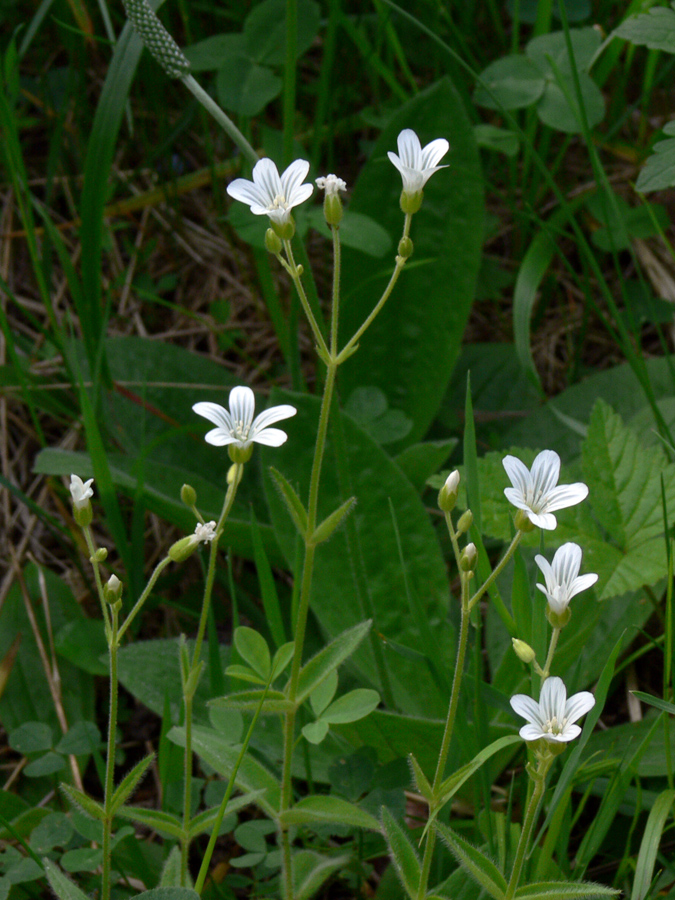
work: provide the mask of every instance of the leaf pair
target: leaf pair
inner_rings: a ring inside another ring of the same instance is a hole
[[[307,513],[295,490],[280,472],[271,466],[270,472],[285,503],[288,511],[301,537],[307,541],[309,545],[315,546],[328,540],[356,505],[356,497],[351,497],[343,503],[323,520],[314,530],[311,535],[308,535],[308,520]]]

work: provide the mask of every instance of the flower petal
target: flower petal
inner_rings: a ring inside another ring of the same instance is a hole
[[[274,428],[266,428],[257,433],[252,433],[251,440],[264,445],[275,447],[281,446],[287,439],[287,434],[282,430]]]
[[[283,193],[283,190],[277,167],[271,159],[267,158],[263,158],[256,163],[252,173],[253,180],[259,187],[265,201],[262,205],[271,206],[275,198]]]
[[[524,498],[527,492],[527,488],[530,482],[530,472],[521,460],[511,455],[503,457],[502,464],[514,488],[505,490],[517,490]],[[507,498],[511,499],[508,494]]]
[[[572,724],[568,724],[562,733],[555,734],[547,733],[542,735],[547,741],[558,743],[568,742],[577,738],[581,734],[581,729],[579,726]]]
[[[576,722],[579,718],[587,713],[595,704],[595,698],[592,693],[584,691],[572,695],[567,701],[565,707],[565,717],[568,723]]]
[[[592,587],[598,580],[598,575],[594,573],[590,573],[577,577],[570,588],[570,597],[574,596],[579,593]]]
[[[255,397],[253,392],[248,386],[237,386],[231,390],[229,397],[229,404],[232,426],[236,428],[240,424],[243,428],[245,433],[250,427],[253,420],[255,409]]]
[[[533,724],[527,724],[521,728],[519,732],[520,737],[527,741],[532,741],[540,739],[543,737],[549,737],[543,731],[541,726]]]
[[[284,404],[284,405],[275,406],[261,412],[255,419],[253,423],[253,430],[258,431],[266,428],[270,425],[276,422],[296,415],[297,409],[291,405]]]
[[[295,192],[297,191],[307,175],[310,165],[308,161],[301,159],[297,159],[290,164],[281,176],[282,193],[288,203],[296,205],[293,201]],[[310,184],[309,186],[311,195],[314,187]]]
[[[205,436],[205,441],[215,446],[223,446],[237,442],[237,438],[228,430],[218,427],[208,432]]]
[[[436,166],[436,169],[443,167],[437,167],[438,162],[448,151],[450,146],[448,141],[443,138],[438,138],[426,145],[421,152],[421,160],[422,168],[426,170]]]
[[[398,134],[397,145],[400,159],[405,166],[416,169],[421,169],[421,144],[417,135],[412,129],[405,129]]]
[[[559,479],[561,462],[559,456],[555,451],[549,450],[544,450],[537,455],[533,463],[530,476],[531,483],[534,491],[534,496],[540,496],[549,494],[555,487]]]
[[[555,676],[547,679],[542,686],[539,703],[542,717],[546,721],[551,721],[554,717],[561,723],[565,715],[567,693],[565,685],[561,678]]]
[[[528,510],[528,517],[533,524],[544,530],[555,530],[557,524],[557,520],[555,516],[549,513],[534,513],[527,507],[520,507]]]
[[[539,704],[532,698],[524,694],[517,694],[510,698],[510,704],[516,713],[530,722],[542,726],[542,718]]]
[[[546,511],[552,511],[570,507],[579,503],[587,497],[589,492],[588,486],[582,482],[568,485],[561,485],[550,490],[546,499]]]
[[[192,408],[194,412],[210,421],[228,432],[232,430],[232,420],[229,411],[218,404],[207,401],[195,403]]]
[[[266,197],[261,190],[259,186],[248,180],[240,178],[230,183],[227,187],[227,192],[229,196],[252,207],[260,208],[264,208],[268,205]]]

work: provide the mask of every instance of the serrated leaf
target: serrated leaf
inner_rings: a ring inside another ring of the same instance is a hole
[[[418,896],[421,873],[420,859],[409,837],[390,813],[386,806],[382,807],[382,826],[391,857],[399,877],[409,897],[413,898]]]
[[[253,629],[246,626],[239,626],[234,633],[234,643],[237,650],[246,663],[267,683],[271,669],[271,657],[267,643],[261,634]]]
[[[496,900],[502,900],[505,896],[507,885],[505,878],[491,859],[459,835],[451,831],[448,827],[437,821],[435,826],[439,834],[455,856],[462,867],[466,869],[477,882]]]
[[[653,7],[643,14],[630,17],[623,22],[613,31],[610,37],[619,37],[638,45],[642,45],[655,50],[663,50],[669,53],[675,53],[675,10],[664,7]]]
[[[302,703],[317,686],[352,654],[366,636],[372,624],[372,620],[367,620],[343,632],[339,635],[304,665],[300,672],[296,700],[298,704]]]
[[[581,900],[616,896],[621,891],[603,885],[589,882],[570,883],[566,882],[541,882],[520,887],[516,891],[515,896],[516,900]]]
[[[306,797],[280,815],[280,822],[284,825],[327,824],[337,824],[376,831],[380,830],[379,822],[370,814],[355,805],[341,798],[330,796],[312,796]]]
[[[212,699],[208,705],[224,709],[245,710],[256,710],[262,697],[266,695],[261,711],[261,715],[282,714],[293,710],[295,706],[283,692],[279,691],[263,689],[259,690],[251,690],[234,693],[224,697]]]
[[[133,792],[155,757],[155,753],[151,753],[134,766],[131,771],[127,774],[115,790],[110,801],[110,814],[114,815],[117,810]]]
[[[105,817],[105,812],[101,804],[78,789],[68,784],[61,784],[61,789],[71,804],[76,808],[80,808],[86,813],[95,819],[103,821]]]

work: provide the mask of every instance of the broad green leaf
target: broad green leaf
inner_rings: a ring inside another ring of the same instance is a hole
[[[92,675],[106,676],[109,671],[105,661],[108,649],[103,626],[101,620],[83,618],[71,620],[65,623],[54,636],[55,649],[60,656]]]
[[[523,886],[517,889],[515,895],[516,900],[581,900],[616,896],[620,891],[604,885],[588,882],[542,882]]]
[[[601,44],[602,39],[600,34],[593,26],[577,29],[569,29],[569,36],[573,53],[573,61],[569,56],[566,36],[564,31],[559,31],[535,37],[529,41],[526,47],[526,55],[539,66],[541,70],[550,73],[555,66],[565,75],[570,74],[574,68],[580,73],[587,72],[592,61]]]
[[[310,900],[318,891],[324,882],[333,874],[346,868],[353,858],[349,855],[335,856],[326,856],[310,850],[299,850],[293,854],[293,894],[294,900]]]
[[[261,112],[269,102],[280,94],[283,84],[282,79],[267,66],[259,65],[246,55],[227,57],[217,72],[216,89],[219,102],[226,109],[244,116],[254,116]]]
[[[253,629],[246,626],[239,626],[234,633],[234,644],[241,657],[255,670],[265,683],[269,677],[271,668],[271,657],[267,643],[261,634]]]
[[[631,900],[645,900],[649,893],[654,875],[654,867],[665,824],[670,814],[675,797],[675,790],[670,789],[662,792],[652,807],[644,831],[637,860],[631,895]]]
[[[637,45],[642,45],[654,50],[662,50],[669,53],[675,53],[675,11],[671,8],[655,6],[644,13],[626,19],[611,33],[610,37],[617,37],[628,40]]]
[[[256,684],[263,685],[267,684],[267,679],[263,679],[249,667],[235,664],[227,667],[225,671],[226,675]]]
[[[288,699],[286,694],[280,691],[263,689],[257,690],[250,690],[233,693],[226,696],[210,700],[209,705],[222,709],[237,710],[257,710],[262,697],[266,694],[261,711],[261,715],[270,715],[281,714],[294,710],[294,704]]]
[[[583,132],[583,124],[577,101],[576,90],[573,80],[569,77],[562,80],[561,85],[556,81],[547,81],[544,91],[536,106],[537,113],[543,123],[553,129],[570,134],[578,134]],[[595,82],[584,72],[579,72],[578,76],[581,99],[589,128],[593,128],[603,120],[605,113],[604,97]]]
[[[646,193],[671,187],[675,184],[675,138],[669,136],[675,135],[675,122],[668,122],[663,128],[663,133],[669,135],[668,138],[657,142],[653,148],[653,153],[647,160],[638,177],[636,184],[636,190]]]
[[[93,872],[97,870],[102,863],[103,856],[101,848],[90,848],[84,847],[66,851],[61,858],[61,865],[68,873],[87,872]]]
[[[421,874],[421,867],[419,857],[408,835],[390,813],[385,805],[382,809],[382,828],[384,832],[390,854],[398,875],[409,897],[414,898],[418,897]]]
[[[182,48],[183,52],[190,64],[190,72],[217,71],[228,57],[245,55],[246,42],[242,34],[225,33],[213,35],[203,40]]]
[[[46,858],[43,860],[47,879],[52,889],[56,895],[60,900],[89,900],[88,896],[82,891],[68,878],[59,869],[51,860]]]
[[[62,755],[49,750],[47,753],[31,761],[23,770],[23,774],[28,777],[40,777],[52,774],[66,768],[66,760]]]
[[[44,722],[27,722],[10,732],[9,739],[9,746],[15,751],[24,755],[51,750],[53,739],[52,729]]]
[[[344,631],[307,662],[300,670],[296,700],[298,704],[302,703],[332,672],[351,656],[366,636],[373,622],[369,620]]]
[[[261,592],[266,621],[275,647],[280,648],[284,645],[288,646],[286,642],[285,628],[275,581],[272,572],[266,553],[253,507],[251,507],[251,531],[254,547],[255,564]],[[275,677],[280,673],[274,666]],[[267,681],[267,676],[265,676],[265,684]]]
[[[333,670],[326,679],[317,686],[310,694],[310,705],[315,716],[319,717],[334,697],[338,684],[338,678],[337,671]]]
[[[328,733],[329,729],[328,723],[321,719],[320,719],[312,723],[309,723],[302,728],[302,734],[309,742],[315,745],[319,744],[324,740]]]
[[[340,240],[342,246],[354,249],[376,258],[381,258],[391,250],[393,242],[390,233],[376,221],[366,214],[353,211],[348,207],[340,224]],[[326,223],[325,216],[322,208],[313,207],[305,211],[305,219],[310,226],[318,231],[328,240],[332,240],[332,234]]]
[[[66,755],[82,755],[90,753],[97,749],[101,742],[101,735],[97,727],[94,722],[82,721],[74,724],[60,740],[56,745],[55,750],[60,753]]]
[[[482,123],[474,126],[474,134],[477,144],[481,148],[495,152],[502,153],[506,156],[511,158],[517,156],[520,146],[520,138],[516,132],[485,123]]]
[[[163,865],[158,887],[177,887],[181,885],[181,849],[179,845],[174,845],[170,851]]]
[[[497,110],[505,109],[510,110],[529,106],[540,98],[544,90],[546,82],[541,70],[532,59],[521,55],[510,55],[497,60],[489,65],[480,75],[480,79],[473,98],[475,103],[486,108]]]
[[[445,440],[424,442],[407,447],[395,457],[395,461],[416,489],[421,493],[428,478],[432,476],[446,461],[458,444],[458,438],[450,438]]]
[[[378,692],[371,689],[359,688],[341,696],[327,707],[321,714],[322,720],[330,724],[341,724],[356,721],[366,717],[379,705],[380,699]]]
[[[151,753],[134,766],[131,771],[127,774],[115,790],[110,801],[110,813],[114,815],[117,810],[133,792],[140,781],[144,776],[148,768],[154,759],[156,754]]]
[[[380,830],[379,822],[371,815],[354,804],[335,796],[316,796],[305,797],[288,810],[283,813],[280,820],[285,825],[328,824],[337,824],[376,831]]]
[[[259,62],[271,65],[281,65],[285,62],[286,30],[285,0],[266,0],[255,5],[245,20],[243,32],[250,55]],[[302,56],[312,44],[318,32],[321,12],[318,4],[312,0],[298,0],[297,13],[296,56]]]
[[[414,423],[405,443],[414,443],[422,439],[440,406],[461,345],[463,332],[473,299],[482,250],[484,201],[480,162],[471,123],[458,92],[447,78],[443,78],[400,107],[381,133],[353,189],[349,210],[376,216],[396,247],[402,232],[403,219],[399,206],[401,178],[387,158],[387,151],[395,151],[400,131],[413,125],[423,144],[444,135],[451,141],[451,150],[442,162],[450,166],[435,174],[425,186],[423,206],[414,217],[411,234],[416,249],[387,303],[361,341],[358,352],[341,367],[341,392],[346,397],[363,384],[377,386],[386,394],[390,408],[402,413]],[[340,333],[344,339],[352,335],[367,317],[388,282],[393,268],[393,259],[376,267],[365,255],[345,248],[342,255],[342,306],[340,312]]]
[[[30,848],[39,856],[49,852],[56,847],[66,847],[74,831],[72,824],[67,816],[62,813],[51,813],[43,819],[31,833],[30,842]]]
[[[283,644],[279,647],[274,656],[272,662],[272,671],[275,678],[281,675],[293,658],[295,642],[291,641]]]
[[[448,846],[458,861],[487,892],[495,900],[503,900],[507,887],[506,880],[493,861],[480,850],[472,845],[462,837],[443,824],[436,821],[435,826],[441,837]]]

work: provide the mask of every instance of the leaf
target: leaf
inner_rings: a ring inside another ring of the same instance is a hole
[[[66,784],[61,784],[61,789],[71,804],[76,808],[80,808],[91,817],[100,821],[105,820],[105,812],[102,805],[86,794],[73,786]]]
[[[645,900],[649,893],[654,875],[654,867],[664,827],[669,816],[675,797],[675,790],[664,790],[652,806],[644,831],[637,860],[631,896],[631,900]]]
[[[368,215],[354,211],[348,207],[340,224],[340,240],[343,247],[351,248],[375,258],[382,258],[391,250],[393,242],[390,233]],[[332,241],[332,234],[326,223],[323,209],[314,207],[305,211],[305,219],[309,226],[315,229],[327,239]]]
[[[239,626],[234,633],[234,644],[240,655],[259,676],[265,684],[270,676],[271,666],[271,660],[269,648],[263,636],[253,629],[246,626]]]
[[[482,123],[474,126],[474,134],[478,147],[495,152],[501,153],[510,158],[517,156],[520,146],[520,139],[518,134],[513,131],[486,123]]]
[[[141,807],[121,806],[116,812],[117,816],[142,824],[155,831],[166,836],[180,840],[183,835],[182,821],[176,816],[170,813],[159,810],[146,809]]]
[[[369,620],[344,631],[333,640],[306,663],[300,670],[296,699],[297,703],[301,704],[320,683],[333,671],[351,656],[366,636],[373,622]]]
[[[259,62],[271,65],[281,65],[285,62],[286,31],[285,0],[264,0],[252,9],[245,21],[243,32],[250,55]],[[301,56],[310,48],[318,32],[320,21],[320,6],[312,0],[298,0],[297,13],[296,56]]]
[[[136,894],[134,898],[143,898],[143,900],[196,900],[199,896],[195,890],[187,887],[172,886],[170,887],[159,887]]]
[[[43,861],[47,878],[52,889],[56,895],[61,900],[89,900],[88,896],[82,891],[68,878],[62,873],[55,863],[46,858]]]
[[[251,506],[251,532],[253,541],[255,562],[258,579],[260,586],[266,621],[270,631],[274,645],[278,648],[286,644],[285,629],[275,582],[260,533],[254,510]],[[280,673],[275,668],[275,677]],[[268,681],[266,676],[264,684]]]
[[[54,749],[60,753],[66,755],[84,755],[95,751],[99,746],[101,742],[101,736],[97,726],[94,722],[82,721],[74,724],[60,740]]]
[[[190,64],[190,72],[215,71],[221,67],[225,59],[232,56],[240,56],[245,55],[246,42],[242,34],[235,34],[225,33],[213,35],[203,40],[182,48],[184,54]]]
[[[290,484],[280,472],[273,467],[269,467],[269,471],[286,505],[286,507],[301,537],[304,537],[307,531],[308,524],[306,511],[296,492]]]
[[[408,757],[411,765],[415,784],[418,790],[427,801],[430,802],[433,796],[433,788],[425,775],[421,767],[415,757],[411,752]]]
[[[260,689],[237,692],[226,696],[210,700],[209,705],[220,709],[239,710],[256,710],[262,698],[266,693],[266,697],[262,705],[261,715],[269,715],[282,714],[293,710],[295,706],[288,698],[286,694],[280,691]]]
[[[319,744],[324,740],[328,733],[329,729],[328,723],[320,719],[312,723],[309,723],[302,728],[302,734],[309,742],[315,745]]]
[[[672,8],[660,7],[652,7],[645,13],[628,17],[611,33],[610,37],[617,37],[630,41],[634,44],[646,46],[650,49],[675,53],[675,12]]]
[[[502,750],[522,740],[518,735],[507,735],[494,741],[487,747],[482,750],[468,763],[441,783],[438,790],[440,806],[446,804],[462,785],[491,757]]]
[[[213,807],[202,812],[191,820],[189,836],[191,840],[198,835],[212,830],[220,813],[219,807]],[[258,791],[253,791],[231,799],[225,807],[224,818],[256,802],[263,792]]]
[[[317,545],[328,540],[333,534],[343,523],[346,518],[353,510],[356,505],[357,501],[355,497],[351,497],[342,504],[322,521],[317,527],[310,538],[311,543]]]
[[[567,38],[564,31],[559,31],[535,37],[529,41],[526,47],[526,56],[532,60],[550,77],[558,69],[563,75],[570,75],[575,68],[578,74],[588,72],[590,65],[602,42],[601,34],[593,27],[589,26],[584,28],[570,29],[568,35],[572,47],[573,61],[568,52]]]
[[[366,717],[379,705],[380,699],[379,693],[371,689],[360,688],[343,695],[333,702],[321,714],[322,720],[330,724],[341,724],[356,721]]]
[[[409,837],[390,813],[386,806],[382,807],[382,826],[390,854],[398,875],[409,897],[414,898],[418,896],[421,876],[421,867],[419,857]]]
[[[578,134],[583,132],[582,119],[577,100],[576,87],[571,78],[562,78],[561,83],[548,81],[543,94],[536,106],[537,113],[543,123],[553,129],[570,134]],[[603,120],[605,113],[604,97],[595,82],[584,72],[579,72],[578,77],[581,100],[589,128],[593,128]]]
[[[545,87],[545,80],[541,70],[532,59],[521,55],[510,55],[494,61],[481,73],[473,98],[476,104],[494,110],[509,110],[523,108],[531,105],[541,97]]]
[[[9,739],[9,746],[15,751],[24,755],[50,750],[52,746],[53,736],[52,730],[46,723],[40,722],[27,722],[10,732]]]
[[[437,820],[435,826],[439,834],[455,856],[462,867],[466,869],[477,882],[496,900],[502,900],[505,896],[507,885],[505,878],[492,861],[484,853]]]
[[[675,138],[670,137],[656,143],[653,148],[654,152],[647,160],[638,177],[636,184],[636,190],[643,193],[664,189],[675,185]],[[663,128],[664,134],[675,135],[675,122],[669,122]]]
[[[333,856],[326,856],[310,850],[299,850],[293,854],[293,894],[294,900],[310,900],[331,875],[344,869],[348,866],[352,859],[351,855]]]
[[[542,882],[523,886],[517,889],[515,893],[516,900],[584,900],[584,898],[599,898],[616,896],[620,891],[604,885],[588,882]]]
[[[61,755],[52,751],[48,751],[47,753],[31,761],[23,770],[24,775],[28,777],[40,777],[53,774],[67,767],[65,758]]]
[[[310,694],[310,703],[312,710],[318,718],[334,697],[338,684],[338,678],[337,671],[333,670],[326,679],[317,686]]]
[[[246,55],[229,56],[219,68],[216,78],[216,89],[219,102],[226,109],[244,116],[254,116],[261,112],[269,102],[280,94],[283,84],[282,79],[266,66],[259,65]]]
[[[280,821],[282,825],[329,824],[336,824],[379,831],[380,827],[377,819],[354,804],[335,796],[308,796],[299,801],[292,807],[281,814]]]
[[[136,764],[128,774],[124,778],[115,790],[110,800],[110,814],[114,815],[118,809],[133,792],[140,781],[144,776],[148,768],[154,759],[156,754],[151,753]]]
[[[480,161],[471,123],[460,96],[448,78],[443,78],[402,105],[387,123],[353,189],[349,210],[372,215],[376,210],[378,222],[387,230],[395,247],[399,243],[403,222],[399,206],[401,180],[385,153],[395,150],[398,133],[413,124],[423,143],[445,135],[451,139],[451,152],[443,162],[450,165],[434,175],[425,187],[423,206],[414,218],[411,236],[416,249],[387,303],[361,341],[359,351],[340,368],[341,391],[346,398],[362,384],[377,386],[386,394],[389,406],[414,423],[405,443],[415,443],[425,435],[440,406],[461,345],[463,332],[473,299],[482,250],[484,202]],[[345,248],[342,257],[340,333],[350,337],[368,316],[391,276],[393,261],[376,267],[364,254]]]
[[[450,438],[445,440],[424,442],[407,447],[395,457],[395,461],[416,489],[421,493],[425,486],[426,481],[445,463],[458,444],[458,438]]]
[[[672,715],[675,715],[675,704],[658,697],[653,696],[641,691],[630,691],[633,695],[643,702],[653,707],[666,712]]]

